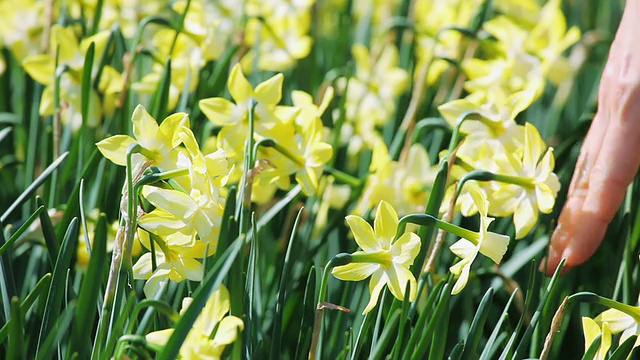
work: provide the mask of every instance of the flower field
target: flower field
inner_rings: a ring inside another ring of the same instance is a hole
[[[574,170],[580,147],[597,108],[599,78],[623,10],[622,1],[570,0],[222,0],[132,1],[110,0],[0,0],[0,223],[0,358],[5,359],[524,359],[624,359],[638,355],[640,324],[639,292],[640,182],[633,183],[593,259],[572,269],[549,268],[545,255]]]

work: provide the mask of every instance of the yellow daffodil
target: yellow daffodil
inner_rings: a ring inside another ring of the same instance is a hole
[[[226,346],[233,343],[244,328],[243,322],[239,317],[227,315],[230,308],[230,298],[228,290],[223,284],[213,292],[193,325],[180,349],[180,359],[220,359]],[[159,350],[166,344],[175,329],[166,329],[147,334],[145,338],[149,344],[153,345]],[[183,315],[194,299],[187,297],[183,299],[181,313]]]
[[[215,228],[220,226],[224,206],[224,202],[215,191],[211,191],[211,187],[206,184],[192,188],[189,194],[177,190],[154,188],[145,192],[145,198],[157,208],[139,218],[139,226],[159,236],[168,236],[176,232],[190,233],[197,232],[201,240],[209,243],[215,249],[217,242]]]
[[[601,335],[600,345],[598,351],[592,359],[599,360],[606,360],[608,351],[611,346],[611,331],[608,323],[602,323],[602,329],[597,322],[590,318],[586,317],[582,317],[582,324],[585,342],[585,352],[587,351],[597,336]]]
[[[513,213],[517,239],[524,237],[535,225],[538,219],[538,211],[549,214],[553,209],[556,195],[560,188],[560,184],[556,175],[553,171],[554,167],[553,149],[546,146],[535,126],[527,123],[525,127],[524,145],[522,158],[509,153],[497,154],[494,159],[499,169],[498,173],[511,176],[516,184],[502,184],[491,195],[491,205],[490,212],[497,216],[507,216]]]
[[[217,137],[217,147],[223,148],[230,163],[235,166],[235,170],[230,176],[230,182],[239,180],[243,166],[244,152],[245,143],[249,133],[249,111],[254,101],[256,102],[254,110],[254,131],[258,134],[264,133],[273,128],[276,124],[283,123],[274,113],[276,105],[280,102],[282,96],[283,74],[278,74],[260,84],[254,89],[242,72],[240,65],[236,64],[231,71],[228,82],[228,89],[235,103],[223,98],[209,98],[200,100],[199,105],[200,109],[211,122],[222,127]]]
[[[419,252],[421,243],[417,235],[409,232],[404,234],[394,241],[398,226],[398,217],[396,212],[388,202],[381,201],[378,206],[374,222],[374,228],[361,217],[353,215],[346,216],[346,221],[352,232],[356,242],[362,250],[356,252],[351,255],[352,262],[346,265],[334,267],[332,274],[339,279],[351,281],[360,281],[372,276],[369,285],[370,299],[363,313],[365,314],[372,310],[377,304],[380,293],[386,284],[394,296],[402,301],[405,296],[405,289],[408,282],[410,290],[409,301],[415,300],[417,289],[416,279],[409,269]]]
[[[598,325],[604,329],[605,324],[610,328],[611,334],[615,334],[622,333],[618,343],[621,344],[627,339],[633,335],[640,335],[640,317],[634,317],[620,310],[611,308],[598,315],[594,320]],[[633,307],[636,312],[636,316],[640,315],[640,309],[637,307]],[[640,346],[640,336],[636,341],[634,347]]]
[[[471,186],[469,193],[473,199],[480,215],[480,227],[479,232],[475,232],[464,230],[465,236],[452,245],[449,249],[461,260],[450,268],[451,273],[458,277],[452,290],[452,294],[457,294],[465,287],[468,281],[471,266],[479,252],[491,259],[494,263],[499,264],[507,249],[510,240],[508,236],[495,233],[488,231],[488,227],[494,219],[487,216],[488,210],[488,201],[485,194]]]
[[[402,215],[417,212],[423,212],[429,193],[429,189],[435,178],[436,172],[435,166],[431,166],[428,154],[422,145],[416,143],[410,147],[408,155],[403,161],[395,161],[391,160],[386,146],[383,141],[379,140],[375,142],[370,170],[370,174],[367,176],[362,194],[358,203],[353,211],[355,213],[363,213],[377,205],[382,200],[389,202]]]
[[[95,59],[102,58],[111,31],[102,31],[79,42],[72,28],[53,25],[51,29],[51,36],[50,53],[27,56],[22,62],[24,69],[33,79],[46,86],[42,94],[39,111],[42,116],[53,115],[54,109],[54,90],[56,74],[56,61],[59,66],[66,66],[68,70],[60,75],[59,98],[66,106],[60,106],[61,112],[61,120],[66,124],[71,123],[74,130],[78,129],[82,123],[94,127],[98,125],[105,109],[114,111],[116,95],[122,89],[122,81],[120,73],[110,66],[105,66],[101,74],[98,90],[106,96],[101,99],[93,88],[90,93],[91,108],[87,119],[82,119],[80,112],[81,106],[81,77],[86,53],[91,43],[95,46]],[[92,71],[97,72],[97,64]]]
[[[131,120],[133,124],[133,134],[135,138],[125,135],[115,135],[101,141],[96,144],[102,154],[116,165],[125,166],[127,149],[130,144],[137,143],[144,149],[144,154],[148,160],[152,160],[156,166],[166,169],[173,169],[177,160],[178,152],[176,148],[180,143],[180,138],[177,133],[182,125],[189,126],[189,117],[184,113],[178,113],[171,115],[163,120],[160,126],[156,121],[146,110],[142,105],[138,105],[133,112]]]
[[[355,125],[356,133],[370,146],[374,145],[373,141],[378,137],[374,127],[383,125],[393,118],[396,108],[396,98],[407,89],[409,77],[406,71],[398,66],[399,57],[398,52],[394,45],[390,44],[385,45],[378,49],[370,50],[362,44],[355,44],[352,48],[352,52],[356,65],[356,72],[353,77],[349,79],[346,103],[347,119]],[[347,79],[342,77],[338,82],[338,88],[344,92]]]

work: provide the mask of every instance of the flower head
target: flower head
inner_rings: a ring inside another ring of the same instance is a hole
[[[494,263],[499,264],[508,246],[509,240],[508,236],[495,233],[488,231],[488,227],[494,219],[487,216],[488,208],[488,202],[485,193],[478,187],[471,187],[469,193],[471,195],[480,215],[480,227],[479,232],[468,231],[465,238],[460,239],[450,247],[451,251],[462,260],[450,267],[450,271],[458,278],[452,290],[452,294],[457,294],[465,287],[468,281],[471,266],[476,257],[479,252],[490,258]]]
[[[406,284],[409,283],[410,287],[409,301],[415,300],[417,292],[417,281],[409,269],[419,252],[421,243],[419,238],[416,234],[409,232],[404,234],[394,241],[398,227],[398,217],[396,212],[388,202],[381,201],[378,206],[374,222],[374,228],[361,217],[352,215],[346,217],[347,223],[353,233],[355,240],[362,250],[351,254],[352,262],[346,265],[334,267],[332,274],[341,280],[360,281],[372,276],[369,286],[370,294],[370,300],[362,314],[367,313],[373,309],[377,303],[380,293],[384,286],[388,285],[391,292],[397,299],[404,300]]]

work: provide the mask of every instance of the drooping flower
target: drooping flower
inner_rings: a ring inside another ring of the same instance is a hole
[[[346,216],[346,221],[354,236],[355,240],[362,250],[356,252],[351,255],[352,262],[346,265],[334,267],[332,274],[339,279],[351,281],[360,281],[372,276],[369,285],[370,299],[362,314],[366,314],[376,306],[380,293],[386,284],[397,299],[404,300],[407,282],[410,288],[409,301],[415,300],[417,292],[417,283],[415,277],[409,269],[419,252],[421,243],[419,238],[416,234],[409,232],[405,233],[394,241],[398,226],[398,217],[396,212],[388,202],[381,201],[377,208],[374,223],[374,228],[361,217],[353,215]]]
[[[230,308],[230,298],[228,290],[223,284],[213,292],[193,325],[180,349],[180,358],[185,359],[220,359],[226,346],[233,343],[244,328],[243,320],[235,316],[227,315]],[[145,336],[148,343],[154,346],[159,350],[165,345],[175,330],[171,328],[150,333]],[[181,316],[187,310],[193,299],[187,296],[182,303]]]
[[[480,227],[479,232],[465,230],[465,236],[452,245],[449,249],[462,260],[450,267],[451,273],[458,277],[452,289],[452,294],[457,294],[465,287],[468,281],[471,266],[479,252],[491,259],[494,263],[499,264],[507,249],[509,242],[509,236],[494,233],[488,231],[488,227],[494,219],[487,216],[489,204],[485,194],[476,187],[470,187],[469,193],[472,197],[480,215]]]

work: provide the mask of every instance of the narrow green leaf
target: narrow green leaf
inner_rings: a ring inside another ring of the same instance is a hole
[[[420,340],[415,348],[409,348],[413,351],[412,360],[422,359],[427,352],[427,348],[431,343],[433,335],[439,325],[444,313],[449,311],[449,301],[451,297],[449,282],[444,287],[439,300],[436,306],[434,315],[430,320],[426,328],[422,334]]]
[[[595,356],[599,350],[601,341],[602,339],[602,334],[598,334],[582,357],[582,360],[592,360]]]
[[[462,358],[462,353],[465,346],[465,344],[463,340],[455,345],[448,357],[448,360],[457,360]]]
[[[75,312],[76,301],[74,300],[67,304],[61,315],[57,317],[56,321],[52,327],[52,331],[49,331],[41,346],[38,349],[36,360],[40,360],[53,359],[53,352],[56,346],[64,336],[66,336]]]
[[[7,359],[22,359],[26,358],[24,350],[23,317],[23,315],[20,310],[20,301],[18,297],[13,297],[11,300],[11,319],[9,329],[9,344],[7,348]]]
[[[443,291],[449,291],[449,286],[442,290],[446,283],[446,279],[441,279],[433,288],[428,296],[424,307],[420,310],[420,314],[416,323],[411,332],[411,334],[402,358],[406,360],[410,358],[422,335],[422,329],[426,328],[428,319],[435,317],[433,308]]]
[[[16,208],[24,203],[47,179],[58,167],[65,159],[69,154],[68,152],[65,152],[48,166],[33,183],[30,184],[7,209],[0,217],[0,223],[4,223],[11,214]]]
[[[79,223],[78,218],[73,218],[63,239],[62,246],[57,258],[52,277],[51,283],[49,289],[38,340],[37,355],[41,356],[41,348],[48,339],[46,336],[51,333],[55,322],[57,321],[63,299],[66,280],[66,274],[71,265],[71,260],[76,251],[76,245],[78,234]]]
[[[79,216],[79,202],[80,182],[77,181],[66,203],[66,207],[62,218],[56,227],[56,238],[59,239],[63,238],[64,234],[73,218]],[[82,178],[89,178],[94,171],[100,160],[102,160],[102,156],[96,148],[92,154],[87,160],[82,172]]]
[[[49,258],[50,263],[52,268],[55,264],[55,260],[57,256],[59,249],[59,242],[56,236],[55,229],[53,225],[52,221],[47,211],[40,212],[40,223]],[[42,206],[46,207],[43,201],[40,196],[36,196],[36,204],[38,207]]]
[[[24,317],[28,311],[38,298],[44,298],[48,289],[50,285],[51,278],[51,274],[47,272],[36,284],[32,290],[25,298],[21,303],[20,308],[21,316]],[[9,327],[12,321],[10,319],[0,330],[0,343],[4,341],[7,336],[9,332]]]
[[[549,295],[552,291],[557,283],[561,270],[564,265],[565,260],[563,259],[560,263],[554,274],[550,280],[542,297],[541,298],[537,308],[530,321],[526,329],[514,354],[514,357],[519,358],[524,357],[530,342],[532,334],[537,325],[544,307],[549,297]]]
[[[480,339],[482,335],[484,325],[489,314],[490,308],[494,293],[493,288],[489,288],[483,297],[479,305],[474,318],[472,322],[470,330],[465,342],[464,350],[462,355],[463,359],[478,359],[478,347]]]
[[[305,288],[300,325],[296,349],[296,358],[303,358],[309,351],[316,303],[315,295],[316,281],[316,272],[315,267],[312,267],[309,272]]]
[[[479,360],[485,360],[490,358],[490,352],[491,350],[497,342],[496,340],[501,331],[502,325],[508,318],[508,311],[510,306],[518,291],[517,287],[512,293],[504,308],[499,320],[486,343],[483,351],[480,356]]]
[[[5,242],[0,248],[0,255],[1,255],[10,248],[11,245],[28,229],[31,224],[35,219],[41,213],[45,206],[39,206],[36,210],[18,229],[17,231],[12,234],[8,241]]]
[[[106,252],[108,224],[105,215],[101,214],[98,219],[96,226],[92,250],[84,279],[79,290],[78,303],[72,331],[72,340],[71,347],[72,351],[76,351],[81,358],[89,358],[91,346],[90,339],[87,335],[93,330],[97,310],[98,298],[101,291],[104,272],[107,256]]]
[[[165,63],[164,70],[157,88],[156,92],[151,100],[149,107],[151,115],[159,121],[165,118],[168,109],[169,101],[169,92],[171,84],[171,59],[172,58],[168,57]]]
[[[304,208],[301,208],[298,212],[289,239],[282,268],[275,307],[275,311],[272,329],[271,354],[270,358],[275,359],[280,355],[281,351],[282,314],[283,309],[286,301],[285,296],[290,286],[289,282],[291,269],[293,265],[291,257],[292,250],[294,246],[297,231],[300,219]]]
[[[627,359],[630,355],[634,348],[637,337],[637,335],[632,335],[623,342],[623,343],[619,345],[608,360],[622,360]]]
[[[396,338],[397,331],[397,327],[400,320],[401,314],[401,309],[397,309],[391,317],[389,322],[385,323],[384,329],[373,350],[370,358],[375,359],[382,359],[385,355],[384,351],[389,348],[391,340]]]
[[[94,61],[95,51],[95,43],[91,42],[86,52],[85,57],[83,68],[81,86],[81,113],[84,124],[88,123],[89,110],[90,106],[90,101],[92,89],[92,83],[91,78],[93,65]],[[102,2],[102,0],[98,0],[98,1]]]

